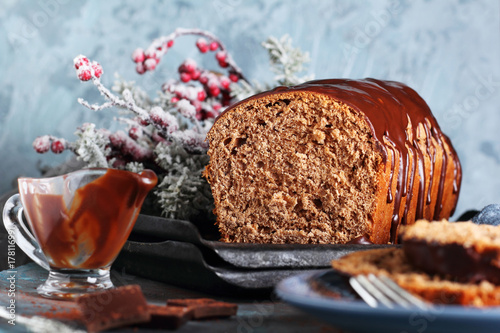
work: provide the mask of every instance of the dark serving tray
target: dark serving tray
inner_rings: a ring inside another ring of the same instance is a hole
[[[208,240],[200,236],[197,227],[190,222],[170,219],[154,216],[140,215],[129,239],[112,267],[123,269],[129,274],[133,274],[179,286],[198,290],[213,294],[236,295],[243,296],[247,295],[255,297],[259,295],[267,296],[278,282],[285,278],[300,273],[312,272],[329,267],[332,260],[351,252],[391,246],[394,245],[317,245],[285,244],[281,245],[271,244],[239,244]]]
[[[199,248],[192,243],[173,241],[165,241],[158,243],[149,243],[128,241],[113,265],[114,269],[120,270],[125,269],[125,273],[136,275],[182,287],[188,288],[218,295],[264,297],[269,295],[277,283],[283,279],[301,272],[308,272],[317,271],[313,269],[244,269],[232,266],[221,261],[215,257],[205,256]]]
[[[226,263],[239,268],[255,269],[272,268],[284,268],[297,269],[330,267],[330,262],[348,253],[356,251],[387,247],[392,245],[371,245],[351,244],[347,245],[333,244],[262,244],[240,243],[226,243],[202,238],[195,225],[187,221],[168,219],[156,216],[140,215],[133,230],[131,240],[136,239],[162,250],[165,246],[161,244],[153,244],[167,240],[191,243],[200,249],[205,256],[216,256]]]

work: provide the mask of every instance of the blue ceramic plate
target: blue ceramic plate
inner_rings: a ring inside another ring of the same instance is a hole
[[[409,309],[399,308],[393,309],[383,308],[371,308],[352,294],[346,284],[345,280],[333,270],[318,273],[310,273],[294,276],[281,281],[276,288],[276,292],[282,300],[338,328],[347,330],[351,332],[379,332],[388,333],[392,332],[407,333],[415,332],[422,333],[435,333],[486,332],[500,332],[500,307],[492,307],[484,309],[446,305],[437,305],[431,310]]]

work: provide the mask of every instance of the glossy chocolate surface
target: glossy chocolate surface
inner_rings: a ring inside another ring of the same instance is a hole
[[[438,124],[425,101],[412,89],[402,83],[391,81],[383,81],[369,78],[361,80],[339,79],[318,80],[291,87],[278,87],[272,90],[258,94],[234,105],[231,109],[247,101],[283,93],[304,92],[313,92],[329,96],[349,106],[364,115],[373,132],[386,161],[388,157],[388,149],[393,151],[391,163],[391,180],[397,174],[397,188],[393,197],[390,187],[387,196],[387,203],[394,202],[394,207],[391,231],[391,242],[396,242],[397,232],[399,225],[406,224],[409,205],[405,207],[403,215],[400,216],[402,197],[406,197],[406,202],[411,202],[414,186],[418,186],[418,199],[415,219],[424,218],[424,206],[431,204],[431,192],[436,166],[436,149],[431,149],[431,137],[444,152],[444,141],[451,151],[451,155],[443,154],[443,165],[446,166],[450,156],[454,165],[453,184],[453,193],[459,193],[461,181],[461,165],[448,137],[442,133]],[[442,208],[442,201],[447,169],[442,166],[439,182],[436,204],[433,214],[428,219],[439,219]],[[431,158],[430,169],[430,174],[426,175],[423,154],[417,142],[417,129],[420,123],[427,135],[426,145],[427,155]],[[395,156],[399,156],[399,171],[395,172],[396,163]],[[425,179],[432,180],[425,194]],[[415,185],[416,173],[420,174],[419,183]],[[416,162],[410,164],[411,155]],[[413,126],[408,127],[409,120]]]
[[[368,245],[373,244],[372,240],[371,242],[368,235],[362,235],[364,236],[360,236],[356,238],[355,238],[345,244],[357,244]]]
[[[436,274],[444,276],[450,276],[461,282],[469,282],[476,283],[484,280],[489,281],[495,284],[500,284],[500,264],[498,251],[494,251],[479,253],[472,247],[465,247],[461,244],[452,243],[446,244],[429,243],[422,241],[409,239],[403,243],[403,249],[409,261],[416,267],[430,274]]]

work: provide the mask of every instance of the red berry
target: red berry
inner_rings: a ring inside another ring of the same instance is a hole
[[[189,73],[193,73],[196,70],[197,66],[196,62],[195,61],[191,59],[188,59],[183,62],[184,67],[185,71]]]
[[[150,118],[152,122],[157,124],[161,124],[162,120],[159,114],[150,113]]]
[[[211,51],[214,51],[218,49],[219,48],[219,44],[217,42],[213,41],[214,42],[211,42],[209,47]]]
[[[201,72],[202,71],[196,70],[194,72],[190,74],[193,81],[194,80],[198,80],[200,78]]]
[[[172,97],[171,100],[172,103],[176,103],[181,99],[178,97]]]
[[[211,79],[210,79],[207,85],[208,85],[209,89],[212,89],[218,87],[218,80],[213,78]]]
[[[219,103],[214,103],[212,106],[212,108],[216,111],[217,111],[223,106]]]
[[[229,75],[229,79],[233,82],[237,82],[239,79],[239,75],[235,74],[236,73],[232,73],[230,74]]]
[[[100,78],[103,72],[102,66],[98,63],[94,61],[92,63],[92,68],[94,71],[94,73],[95,77]]]
[[[89,61],[88,58],[82,55],[80,55],[74,58],[74,64],[76,69],[78,69],[82,66],[89,65]]]
[[[54,140],[51,145],[51,148],[52,152],[58,154],[63,152],[65,148],[64,143],[60,140]]]
[[[174,40],[169,40],[167,43],[167,47],[170,48],[174,45]]]
[[[230,80],[226,77],[221,77],[220,80],[220,84],[223,88],[227,90],[228,89],[229,89],[230,84]]]
[[[215,56],[219,63],[226,60],[227,54],[225,51],[220,51],[218,52],[217,52]]]
[[[200,101],[204,101],[206,98],[207,97],[205,91],[201,90],[203,91],[199,91],[197,95],[197,99]]]
[[[180,76],[181,81],[186,83],[190,81],[191,79],[191,75],[187,73],[181,73]]]
[[[207,44],[207,41],[203,38],[199,38],[196,43],[197,48],[198,48],[201,53],[204,53],[208,51],[209,47]]]
[[[144,67],[143,63],[138,63],[136,66],[136,70],[138,74],[144,74],[146,72],[146,68]]]
[[[34,140],[33,145],[33,147],[37,153],[45,153],[49,151],[50,149],[50,145],[51,145],[49,136],[45,135],[45,136],[38,137]]]
[[[77,75],[79,79],[83,81],[87,81],[91,79],[92,77],[90,69],[86,69],[80,68],[81,69],[77,70]]]
[[[219,60],[218,62],[220,67],[225,68],[229,66],[229,64],[224,60]]]
[[[199,82],[203,84],[207,84],[207,83],[209,80],[207,75],[200,75],[199,80]]]
[[[145,55],[143,49],[139,48],[137,48],[132,54],[132,60],[137,63],[142,63],[145,59]]]
[[[157,64],[156,60],[152,58],[149,58],[145,60],[144,65],[145,69],[149,71],[151,71],[155,69]]]
[[[140,128],[136,127],[132,127],[131,129],[130,127],[129,134],[130,138],[137,140],[142,133],[142,130]]]
[[[145,58],[147,59],[154,58],[158,57],[156,55],[156,50],[154,49],[148,48],[145,52]]]
[[[211,95],[215,97],[219,95],[220,93],[220,88],[216,86],[214,86],[209,89]]]

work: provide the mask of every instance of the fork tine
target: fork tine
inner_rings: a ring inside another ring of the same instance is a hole
[[[389,299],[382,293],[370,282],[366,276],[362,275],[358,275],[350,278],[349,281],[353,288],[364,301],[371,307],[377,307],[379,302],[383,304],[389,308],[393,308],[393,302]]]
[[[394,289],[394,288],[387,285],[385,280],[381,280],[381,277],[378,277],[373,274],[368,274],[367,278],[378,290],[382,294],[387,297],[390,301],[399,305],[405,308],[412,306],[405,298],[401,298],[398,293]]]
[[[402,288],[397,284],[393,280],[386,276],[381,276],[377,278],[381,281],[397,295],[402,299],[404,299],[407,304],[416,306],[419,308],[424,310],[433,307],[427,303],[416,297]]]
[[[403,289],[387,276],[377,276],[373,274],[369,274],[368,276],[362,275],[354,276],[349,279],[349,282],[352,287],[365,302],[371,307],[377,307],[380,303],[389,308],[394,308],[394,304],[407,308],[414,306],[424,310],[431,308],[432,306],[424,302]]]
[[[349,282],[351,286],[356,292],[369,306],[374,308],[378,306],[378,301],[360,284],[357,278],[353,276],[349,280]]]

